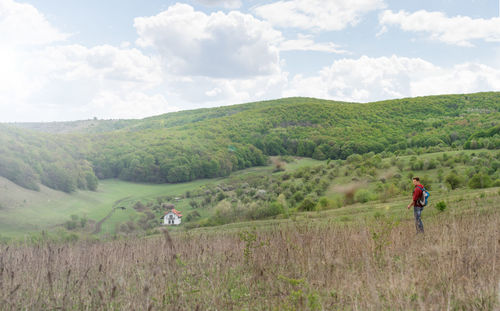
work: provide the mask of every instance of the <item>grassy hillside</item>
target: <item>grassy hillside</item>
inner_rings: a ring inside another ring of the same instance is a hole
[[[225,176],[236,170],[266,164],[267,156],[284,155],[312,157],[319,160],[332,159],[345,159],[352,154],[379,153],[384,152],[398,154],[410,149],[425,152],[452,149],[500,148],[499,120],[500,116],[500,93],[477,93],[479,94],[432,96],[362,104],[328,101],[309,98],[292,98],[224,107],[171,113],[141,120],[107,121],[89,121],[60,124],[61,130],[52,130],[58,124],[27,126],[65,134],[39,134],[6,126],[1,126],[0,144],[3,148],[0,154],[0,175],[25,187],[33,188],[37,181],[53,188],[70,192],[76,189],[93,189],[96,178],[117,178],[130,181],[162,183],[190,181],[195,179]]]
[[[61,234],[67,231],[65,225],[70,220],[72,215],[76,216],[80,219],[87,219],[84,228],[77,228],[68,232],[75,232],[83,236],[94,233],[100,236],[114,234],[118,226],[129,222],[136,223],[152,205],[145,209],[137,210],[132,207],[138,202],[145,204],[174,203],[185,215],[195,209],[189,204],[190,199],[185,197],[187,193],[204,191],[209,188],[214,188],[217,184],[227,182],[227,179],[205,179],[186,183],[172,184],[140,184],[111,179],[101,181],[99,189],[95,191],[89,191],[81,190],[70,194],[54,190],[44,186],[40,187],[39,191],[35,191],[21,187],[6,179],[0,177],[0,236],[7,238],[20,238],[32,233],[37,233],[43,230],[50,232],[57,232]],[[234,173],[234,176],[242,177],[256,175],[263,176],[271,173],[273,169],[272,165],[244,170]],[[198,209],[201,217],[206,218],[214,212],[212,208]],[[297,166],[307,165],[318,162],[308,159],[296,161]],[[103,222],[99,231],[95,233],[95,224],[111,213],[110,217]],[[159,225],[161,216],[164,211],[156,210],[155,226]],[[116,207],[126,207],[122,209]]]
[[[435,200],[447,200],[450,208],[442,213],[432,209],[424,210],[425,235],[416,236],[411,212],[407,212],[402,204],[394,211],[374,205],[322,212],[305,213],[305,217],[262,221],[182,232],[144,239],[128,239],[105,242],[83,242],[56,244],[50,241],[42,241],[38,244],[0,245],[1,262],[0,289],[3,310],[34,309],[60,309],[83,310],[91,309],[184,310],[356,310],[360,309],[437,310],[496,310],[500,305],[500,271],[497,266],[500,259],[499,229],[500,225],[500,195],[497,188],[488,190],[454,191],[443,196],[437,195]],[[359,218],[355,215],[366,208],[377,209],[378,213]],[[338,214],[342,211],[354,217],[349,220]]]
[[[218,310],[235,309],[262,310],[411,309],[495,310],[499,307],[500,275],[497,265],[500,259],[499,229],[500,225],[500,187],[492,182],[498,170],[491,171],[500,157],[497,150],[468,150],[461,151],[385,157],[373,154],[353,155],[344,160],[331,161],[285,157],[272,157],[274,164],[235,172],[228,177],[177,184],[140,184],[114,180],[103,180],[98,191],[81,191],[69,194],[42,187],[39,192],[28,190],[2,179],[0,185],[10,195],[0,199],[7,206],[0,210],[0,235],[16,238],[9,242],[0,243],[0,281],[1,309],[141,309]],[[431,192],[431,204],[422,212],[426,234],[416,236],[412,211],[406,209],[411,191],[411,176],[420,175]],[[157,229],[161,203],[173,203],[184,213],[183,226]],[[481,185],[474,177],[479,174],[490,177],[489,183]],[[25,235],[35,228],[46,230],[45,234]],[[115,238],[98,241],[93,238],[107,234]],[[150,227],[149,215],[153,215],[157,225]],[[195,211],[200,216],[187,220],[187,216]],[[279,213],[268,214],[277,203]],[[83,215],[86,219],[84,227],[79,226]],[[448,176],[460,176],[458,183]],[[93,233],[101,220],[99,232]],[[327,179],[327,187],[320,186]],[[76,227],[67,227],[73,221]]]
[[[451,208],[449,198],[453,196],[465,195],[476,188],[495,189],[500,186],[500,152],[486,149],[386,157],[372,154],[350,156],[347,160],[321,161],[308,158],[272,157],[273,164],[239,171],[225,178],[208,179],[176,184],[140,184],[114,180],[103,180],[98,191],[84,191],[68,194],[44,187],[38,192],[22,188],[4,179],[0,179],[0,189],[4,194],[0,199],[0,236],[17,238],[43,230],[74,239],[87,236],[148,235],[158,233],[160,218],[167,209],[163,204],[172,204],[184,214],[182,226],[173,230],[183,230],[265,219],[269,220],[306,219],[325,213],[334,217],[337,221],[350,222],[360,217],[373,217],[381,213],[402,213],[402,207],[408,204],[412,189],[411,177],[418,175],[432,195],[428,213],[434,213],[438,204],[444,204],[444,209]],[[308,211],[314,214],[302,214]]]
[[[145,185],[114,180],[106,180],[102,182],[99,191],[95,192],[87,191],[81,191],[71,194],[67,194],[44,187],[38,192],[27,190],[3,179],[0,190],[7,192],[0,200],[0,235],[7,237],[21,237],[29,233],[36,233],[42,230],[51,231],[59,231],[65,229],[64,224],[71,219],[71,215],[75,215],[79,218],[84,218],[88,219],[85,230],[79,232],[88,234],[95,231],[94,225],[111,212],[115,207],[124,206],[125,210],[118,209],[103,223],[99,234],[114,233],[116,223],[126,222],[132,219],[136,219],[140,214],[131,207],[137,200],[153,200],[157,197],[182,193],[189,189],[193,189],[208,182],[203,180],[185,184],[169,185]]]

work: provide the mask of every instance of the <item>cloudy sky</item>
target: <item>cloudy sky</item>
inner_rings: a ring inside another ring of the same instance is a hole
[[[100,119],[139,118],[174,111],[204,107],[209,107],[294,96],[305,96],[338,100],[361,102],[436,94],[500,91],[500,35],[499,0],[287,0],[275,1],[253,0],[196,0],[180,2],[161,0],[18,0],[0,0],[0,122],[77,120],[96,117]]]

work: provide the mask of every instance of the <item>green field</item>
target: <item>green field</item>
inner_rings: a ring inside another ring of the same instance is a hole
[[[26,203],[13,207],[3,207],[0,213],[0,235],[10,237],[18,237],[27,233],[56,228],[69,219],[70,215],[85,216],[90,220],[97,222],[111,212],[116,202],[120,201],[120,206],[125,206],[125,210],[117,209],[109,219],[102,224],[102,233],[112,233],[116,224],[137,216],[137,212],[132,208],[132,204],[140,200],[146,201],[161,196],[182,194],[187,191],[215,181],[201,180],[180,184],[142,184],[132,183],[116,180],[101,180],[98,191],[79,191],[73,194],[67,194],[43,188],[39,193],[23,189],[17,192],[15,196],[22,196],[31,194],[31,203]],[[4,182],[4,186],[11,190],[18,186]],[[9,195],[4,193],[4,200]]]
[[[265,187],[269,182],[269,188],[285,174],[291,175],[319,167],[334,167],[324,172],[335,173],[323,195],[329,207],[323,209],[318,205],[313,212],[299,212],[298,206],[286,206],[286,212],[264,220],[247,222],[243,219],[236,220],[237,223],[227,224],[227,228],[238,228],[250,225],[259,226],[270,223],[296,221],[303,222],[309,219],[325,219],[331,221],[348,223],[357,219],[379,217],[383,215],[390,215],[403,219],[411,220],[412,214],[403,208],[409,203],[411,190],[411,176],[418,175],[424,179],[424,184],[432,191],[431,204],[426,210],[426,215],[438,213],[434,207],[437,202],[443,201],[452,210],[459,205],[460,200],[471,200],[478,195],[498,196],[498,186],[479,190],[468,189],[465,184],[452,191],[445,182],[445,176],[452,171],[465,176],[472,166],[457,162],[459,157],[468,158],[477,165],[481,164],[481,156],[492,159],[496,156],[497,150],[466,150],[417,155],[408,155],[378,159],[377,167],[368,167],[365,161],[374,161],[375,157],[371,157],[332,162],[320,161],[308,158],[290,158],[290,163],[284,163],[284,171],[274,172],[275,165],[256,167],[236,172],[225,178],[208,179],[176,184],[139,184],[114,179],[102,180],[97,191],[80,191],[69,194],[44,187],[38,192],[25,189],[4,179],[0,179],[0,236],[10,238],[21,238],[29,233],[44,231],[65,233],[63,223],[70,220],[71,214],[88,219],[88,225],[83,229],[77,230],[78,234],[104,236],[114,234],[119,225],[129,222],[136,222],[145,215],[132,207],[139,201],[144,204],[172,203],[186,216],[195,209],[190,204],[190,200],[203,201],[199,198],[187,198],[185,193],[217,187],[224,184],[232,184],[237,187],[247,181],[263,180],[256,188]],[[204,205],[196,209],[200,216],[199,220],[209,220],[223,205],[236,198],[235,190],[225,192],[227,199],[208,205]],[[387,196],[380,198],[369,198],[364,202],[354,201],[349,203],[345,201],[346,192],[349,187],[365,191],[371,196],[380,196],[382,191],[387,191]],[[438,167],[412,170],[411,166],[415,159],[423,161],[441,161]],[[304,186],[305,181],[299,178],[291,179],[289,183]],[[387,187],[391,182],[399,186],[398,191],[392,191]],[[249,199],[256,204],[266,204],[262,201]],[[173,231],[181,230],[186,226],[184,221],[182,226]],[[161,212],[155,211],[155,217],[160,217]],[[100,221],[102,226],[96,230],[96,225]],[[280,158],[272,158],[273,162],[280,161]]]
[[[155,200],[159,197],[170,196],[182,196],[188,191],[192,191],[201,187],[224,182],[227,178],[221,178],[198,180],[191,182],[175,184],[147,184],[127,182],[115,179],[100,180],[98,191],[80,191],[70,194],[50,189],[42,186],[41,191],[34,191],[23,188],[3,178],[0,178],[0,235],[4,237],[22,237],[28,233],[61,228],[63,223],[69,220],[71,215],[76,215],[80,217],[87,217],[92,224],[98,222],[112,212],[114,207],[122,206],[126,209],[116,209],[108,219],[102,223],[100,234],[110,234],[114,232],[117,224],[136,219],[141,215],[131,207],[138,201],[145,203]],[[233,173],[231,177],[244,178],[251,175],[270,174],[272,170],[271,166],[251,168]],[[187,199],[183,198],[174,202],[177,208],[185,214],[192,210]],[[293,167],[312,164],[318,162],[309,158],[294,162]],[[203,218],[211,211],[205,209],[198,210]]]

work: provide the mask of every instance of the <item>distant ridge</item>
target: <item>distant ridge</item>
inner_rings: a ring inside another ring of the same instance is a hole
[[[118,178],[129,181],[158,183],[177,182],[228,175],[232,171],[265,164],[269,155],[292,155],[310,157],[317,159],[346,159],[350,154],[379,153],[396,153],[411,148],[425,152],[431,148],[483,148],[500,149],[500,140],[496,127],[500,119],[500,92],[484,93],[417,97],[360,104],[296,97],[220,107],[175,112],[137,120],[90,120],[67,122],[0,124],[0,175],[24,187],[36,190],[41,183],[54,189],[70,192],[79,189],[97,189],[97,178]]]

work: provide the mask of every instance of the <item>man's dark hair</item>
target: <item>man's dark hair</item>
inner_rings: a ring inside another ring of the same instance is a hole
[[[413,177],[413,180],[420,181],[419,177]]]

